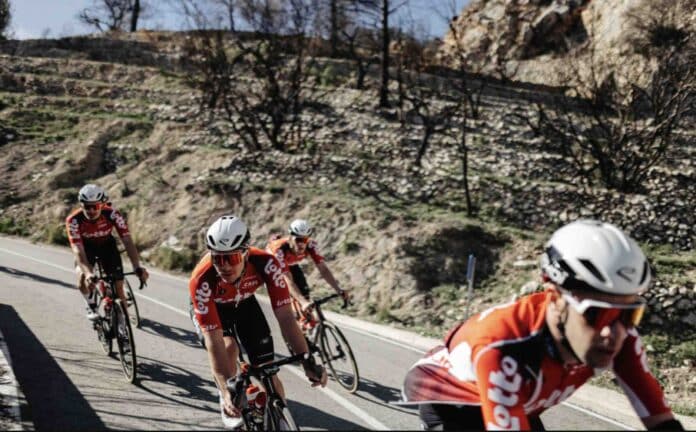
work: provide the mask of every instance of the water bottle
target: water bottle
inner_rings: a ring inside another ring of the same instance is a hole
[[[265,391],[261,389],[256,385],[252,383],[248,386],[246,390],[246,394],[248,405],[251,410],[252,417],[254,422],[259,424],[263,423],[263,418],[265,406],[267,402],[267,395]]]

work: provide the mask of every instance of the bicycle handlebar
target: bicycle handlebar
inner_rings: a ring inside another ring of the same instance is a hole
[[[141,290],[146,286],[148,285],[140,279],[140,283],[138,289]],[[123,274],[124,276],[135,275],[137,276],[137,273],[134,271],[130,272],[128,272]]]
[[[310,305],[313,307],[317,305],[320,305],[332,300],[338,297],[342,297],[342,295],[338,293],[334,293],[325,297],[312,301]],[[349,305],[349,301],[344,298],[343,300],[343,304],[341,308],[344,309]]]

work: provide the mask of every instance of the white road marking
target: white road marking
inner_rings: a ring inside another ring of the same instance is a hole
[[[387,430],[391,429],[349,401],[332,390],[327,388],[322,388],[321,390],[330,398],[344,407],[354,415],[365,422],[372,427],[378,430]],[[35,261],[66,272],[74,273],[74,270],[39,259],[2,248],[0,248],[1,251],[17,256]],[[133,292],[135,295],[145,299],[172,311],[184,316],[189,317],[187,312],[140,293]],[[294,368],[288,368],[287,370],[304,379],[304,373]]]
[[[627,425],[591,411],[571,403],[566,401],[565,400],[562,404],[591,416],[593,416],[607,422],[612,424],[625,430],[636,430],[632,427]]]

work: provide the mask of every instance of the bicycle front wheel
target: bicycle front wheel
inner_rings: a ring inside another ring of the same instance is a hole
[[[119,353],[119,358],[126,378],[131,383],[135,382],[137,361],[133,334],[129,319],[126,319],[125,309],[121,301],[117,300],[115,303],[116,307],[114,311],[117,315],[115,334]]]
[[[338,327],[331,323],[325,322],[322,327],[321,344],[321,349],[323,352],[323,359],[334,379],[345,389],[351,393],[356,392],[359,384],[359,371],[352,350],[345,337]]]
[[[141,325],[138,306],[131,286],[127,278],[124,278],[126,294],[129,318],[132,326],[134,326],[139,329]]]
[[[289,410],[281,400],[275,400],[274,402],[268,404],[266,412],[266,430],[281,431],[297,431],[299,430]]]
[[[97,332],[98,340],[100,344],[102,351],[109,356],[113,353],[111,331],[109,324],[110,316],[107,314],[106,318],[101,316],[94,322],[94,327]],[[96,304],[100,305],[102,301],[102,297],[98,289],[96,291]]]

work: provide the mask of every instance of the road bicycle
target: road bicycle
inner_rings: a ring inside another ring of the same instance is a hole
[[[116,295],[115,281],[111,275],[106,275],[98,260],[95,267],[97,269],[96,280],[97,319],[93,323],[101,346],[104,353],[110,356],[113,351],[113,339],[116,339],[120,362],[126,379],[131,383],[135,382],[136,375],[137,361],[134,338],[130,322],[127,316],[126,307]]]
[[[243,423],[243,429],[249,431],[294,431],[299,430],[287,406],[275,388],[273,378],[279,371],[281,366],[308,359],[311,354],[307,353],[295,355],[259,366],[254,366],[245,362],[240,349],[239,375],[234,379],[228,380],[227,389],[232,393],[234,406],[241,407]],[[262,383],[263,397],[258,393],[253,401],[248,401],[246,390],[253,385],[252,377]]]
[[[347,340],[340,329],[334,324],[326,319],[321,309],[321,305],[341,296],[337,293],[313,301],[310,305],[312,310],[316,311],[317,320],[313,328],[307,330],[303,329],[311,353],[319,353],[322,362],[328,369],[335,380],[345,389],[351,393],[355,393],[359,385],[359,370],[352,350]],[[315,321],[312,316],[306,316],[305,322]],[[347,307],[348,303],[344,298],[343,310]]]
[[[137,277],[137,273],[133,271],[133,272],[124,273],[124,286],[126,297],[128,314],[131,325],[137,328],[141,328],[141,322],[138,305],[137,304],[132,287],[128,280],[125,276],[136,275]],[[141,280],[138,289],[142,290],[145,285]]]

